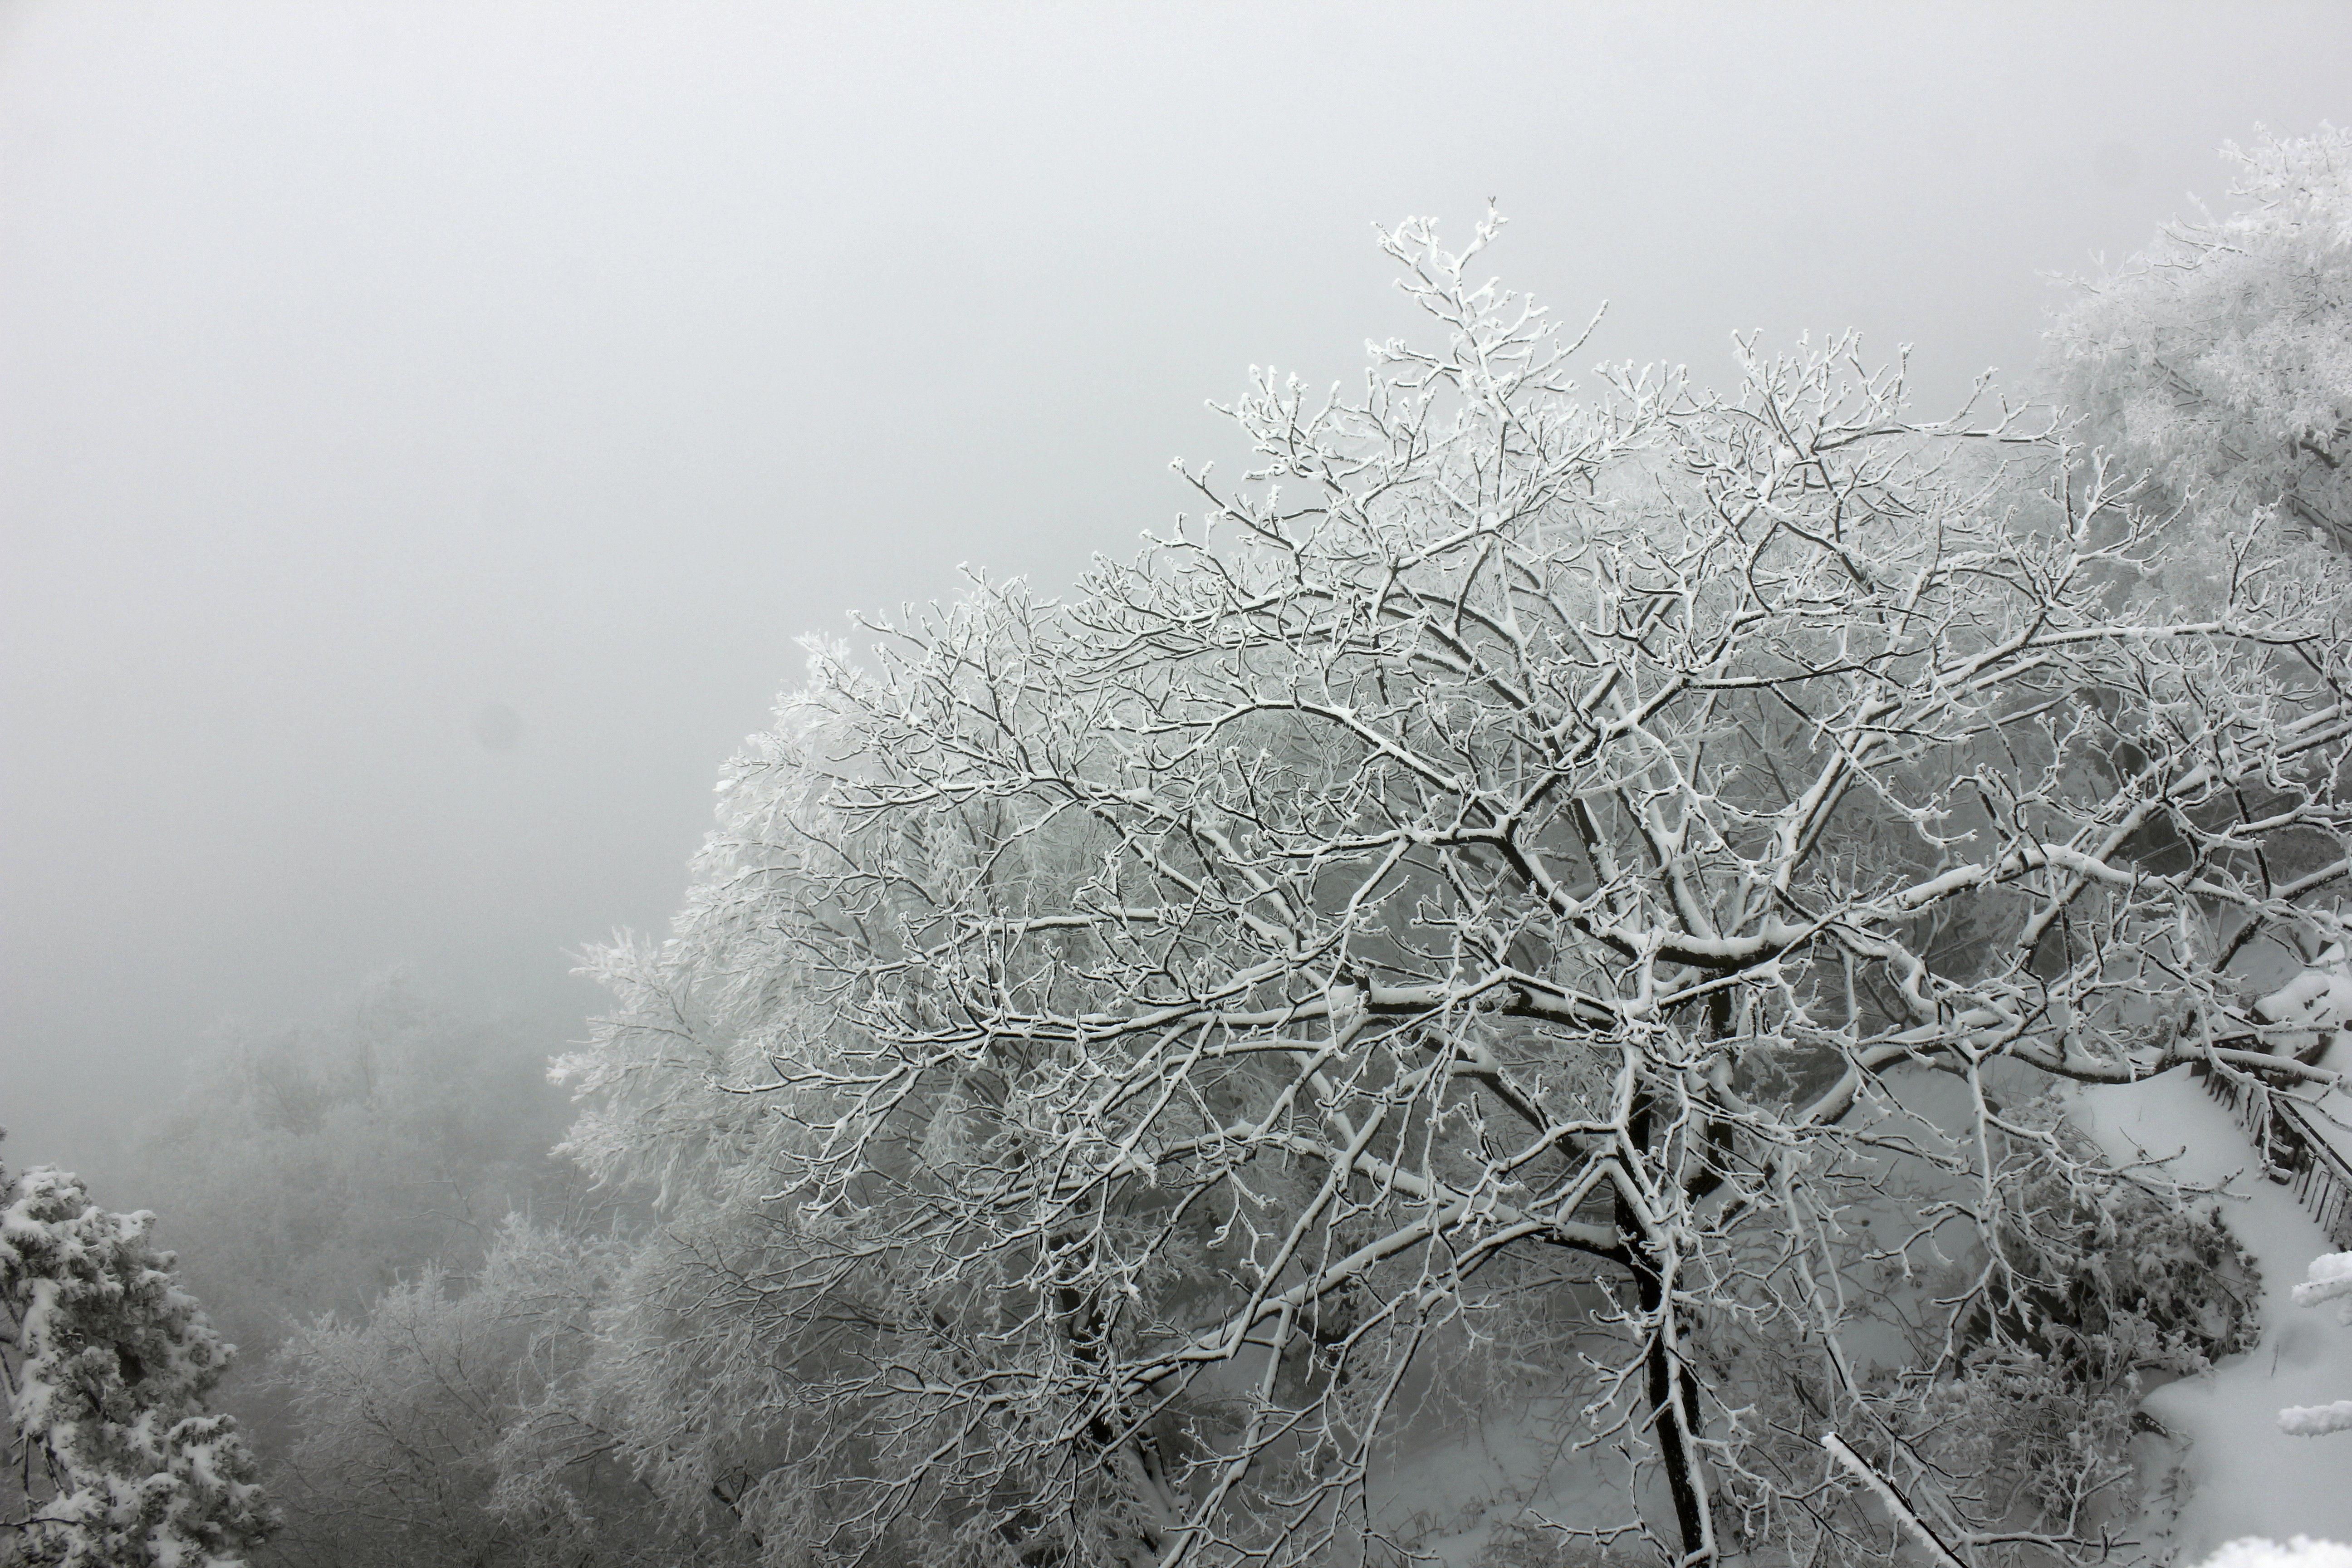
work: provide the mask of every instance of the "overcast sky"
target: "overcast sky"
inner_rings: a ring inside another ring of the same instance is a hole
[[[1491,196],[1511,218],[1495,268],[1575,315],[1612,301],[1592,357],[1679,360],[1719,380],[1728,331],[1862,329],[1877,352],[1914,342],[1918,384],[1942,397],[1989,364],[2024,379],[2058,272],[2123,256],[2228,178],[2219,142],[2352,119],[2352,5],[1847,6],[714,5],[0,0],[0,1110],[11,1160],[86,1158],[173,1090],[188,1047],[230,1016],[266,1025],[318,1012],[395,962],[460,1006],[517,1008],[560,1049],[595,1002],[565,954],[620,926],[659,928],[709,821],[715,767],[797,673],[799,633],[848,631],[846,611],[951,592],[960,562],[1056,586],[1186,504],[1166,464],[1228,450],[1205,399],[1236,393],[1252,363],[1352,379],[1366,339],[1407,326],[1370,225],[1428,213],[1463,236]]]

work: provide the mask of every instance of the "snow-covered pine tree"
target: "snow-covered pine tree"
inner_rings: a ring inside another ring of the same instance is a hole
[[[77,1568],[226,1568],[267,1537],[274,1522],[233,1416],[206,1413],[204,1401],[235,1353],[214,1334],[196,1300],[176,1284],[174,1256],[152,1246],[152,1213],[110,1214],[93,1204],[78,1176],[49,1167],[36,1167],[0,1182],[0,1360],[8,1408],[8,1560]]]

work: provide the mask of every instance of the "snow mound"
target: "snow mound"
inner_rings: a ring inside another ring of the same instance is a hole
[[[2284,1407],[2280,1411],[2278,1419],[2282,1430],[2292,1436],[2325,1436],[2352,1428],[2352,1401],[2339,1400],[2325,1405]]]
[[[2313,1306],[2331,1299],[2352,1298],[2352,1253],[2336,1253],[2316,1258],[2308,1265],[2305,1282],[2294,1287],[2293,1299],[2298,1307]]]
[[[2342,943],[2328,947],[2316,963],[2302,971],[2284,986],[2254,1003],[2255,1016],[2267,1024],[2296,1026],[2298,1033],[2270,1047],[2298,1055],[2318,1043],[2320,1036],[2352,1026],[2352,964]]]
[[[2255,1537],[2242,1538],[2224,1545],[2202,1564],[2202,1568],[2352,1568],[2352,1545],[2298,1535],[2284,1545],[2274,1541]]]

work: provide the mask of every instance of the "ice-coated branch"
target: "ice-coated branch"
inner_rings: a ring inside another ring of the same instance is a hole
[[[2194,1063],[2275,1080],[2329,1076],[2274,1051],[2294,1022],[2247,1010],[2233,959],[2328,927],[2320,901],[2352,847],[2334,780],[2352,752],[2339,559],[2299,555],[2265,523],[2185,544],[2097,463],[2055,441],[1913,421],[1895,370],[1860,368],[1851,340],[1777,357],[1743,343],[1741,384],[1720,395],[1628,369],[1570,388],[1549,320],[1409,225],[1389,239],[1444,345],[1382,349],[1362,393],[1319,402],[1269,376],[1230,409],[1259,466],[1235,487],[1192,475],[1203,515],[1051,602],[1003,584],[885,623],[866,663],[819,648],[807,683],[733,767],[692,899],[666,943],[609,959],[623,1003],[585,1058],[603,1170],[709,1205],[723,1276],[663,1296],[735,1346],[769,1468],[750,1506],[816,1520],[809,1551],[840,1560],[940,1530],[1025,1557],[1292,1567],[1378,1531],[1377,1465],[1418,1408],[1484,1386],[1540,1391],[1578,1454],[1688,1563],[1769,1549],[1805,1556],[1858,1515],[1801,1435],[1832,1421],[1893,1453],[1937,1448],[1936,1507],[1958,1540],[2031,1540],[2086,1558],[2118,1473],[2088,1449],[2054,1443],[2028,1505],[2010,1452],[1956,1454],[1936,1401],[1984,1396],[2050,1345],[2064,1288],[2020,1240],[2111,1178],[2030,1106],[2039,1081],[2126,1082]],[[1935,1375],[1893,1392],[1855,1376],[1842,1338],[1870,1316],[1918,1337]]]
[[[1893,1522],[1912,1536],[1942,1568],[1968,1568],[1878,1470],[1853,1450],[1834,1431],[1826,1431],[1820,1440],[1822,1447],[1848,1472],[1863,1483],[1880,1501]]]

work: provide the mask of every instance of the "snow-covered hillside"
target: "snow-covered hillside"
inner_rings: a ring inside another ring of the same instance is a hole
[[[2292,1436],[2281,1429],[2277,1414],[2283,1406],[2319,1403],[2352,1392],[2352,1330],[2294,1304],[2292,1291],[2314,1258],[2335,1248],[2285,1188],[2262,1178],[2248,1142],[2229,1113],[2187,1075],[2177,1073],[2139,1084],[2082,1089],[2071,1113],[2117,1161],[2177,1156],[2168,1168],[2178,1181],[2221,1187],[2223,1220],[2259,1261],[2263,1270],[2262,1342],[2252,1353],[2225,1359],[2211,1373],[2155,1390],[2144,1407],[2177,1441],[2170,1447],[2154,1439],[2146,1445],[2152,1463],[2178,1463],[2189,1485],[2176,1519],[2149,1521],[2169,1531],[2163,1547],[2173,1562],[2194,1563],[2241,1537],[2306,1535],[2352,1541],[2352,1450],[2338,1441]]]

